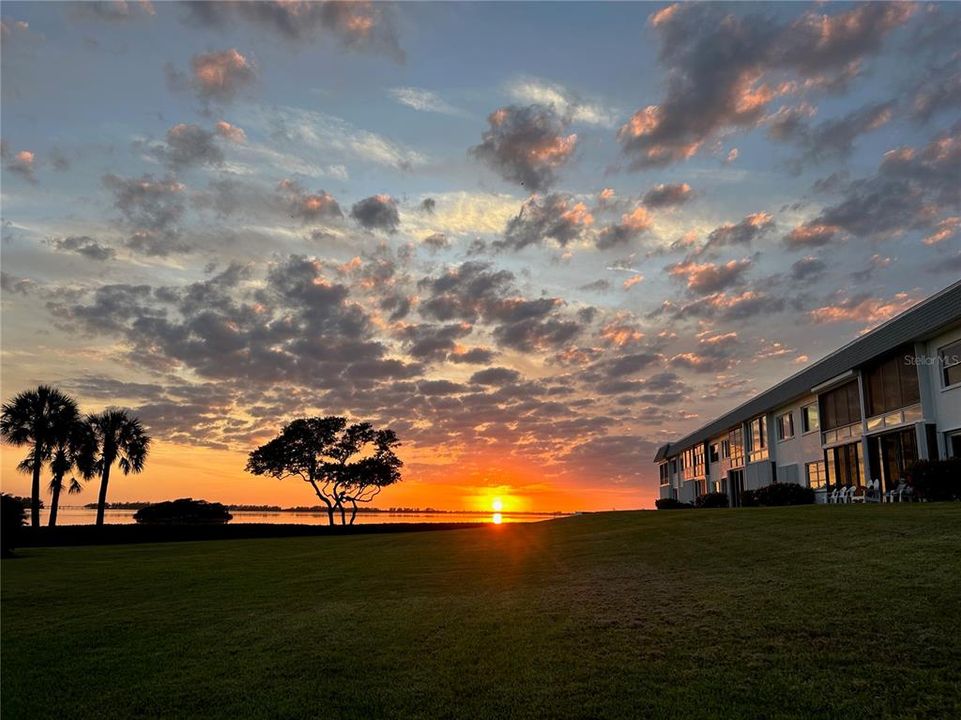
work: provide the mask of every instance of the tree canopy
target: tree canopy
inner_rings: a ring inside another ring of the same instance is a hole
[[[254,475],[266,475],[281,479],[295,476],[308,483],[326,507],[330,524],[335,524],[335,515],[339,514],[342,524],[354,524],[358,503],[369,503],[386,487],[401,480],[400,468],[403,464],[394,451],[401,443],[392,429],[377,430],[368,422],[349,424],[344,417],[329,416],[297,419],[284,426],[278,436],[250,453],[246,469]],[[351,517],[347,520],[347,507]]]

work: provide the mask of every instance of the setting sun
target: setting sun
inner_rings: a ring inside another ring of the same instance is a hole
[[[491,504],[493,511],[498,512],[503,511],[504,507],[503,500],[499,497],[494,497]]]

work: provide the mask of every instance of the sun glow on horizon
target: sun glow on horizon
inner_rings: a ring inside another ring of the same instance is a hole
[[[504,504],[503,500],[499,497],[495,497],[492,501],[491,506],[495,513],[499,513],[504,510]]]

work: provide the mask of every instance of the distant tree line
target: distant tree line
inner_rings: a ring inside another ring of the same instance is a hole
[[[334,525],[338,517],[342,525],[353,524],[361,504],[369,503],[386,487],[400,481],[402,462],[393,451],[401,444],[392,429],[377,430],[368,422],[349,424],[344,417],[329,416],[297,419],[284,426],[278,436],[250,453],[246,469],[253,474],[280,478],[297,477],[309,485],[323,504],[330,525]]]
[[[124,410],[108,409],[99,413],[82,415],[75,400],[56,388],[42,385],[33,390],[21,392],[3,406],[0,418],[0,437],[10,445],[28,448],[28,453],[18,466],[19,470],[32,475],[30,506],[30,520],[33,527],[40,526],[41,480],[45,472],[49,474],[50,510],[48,525],[56,526],[60,497],[64,490],[69,494],[81,492],[85,481],[98,477],[100,481],[96,523],[103,526],[111,468],[116,464],[125,475],[143,471],[151,441],[137,417],[132,417]]]

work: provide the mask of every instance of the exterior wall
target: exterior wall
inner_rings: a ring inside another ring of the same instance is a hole
[[[802,427],[801,408],[810,404],[817,404],[817,395],[810,395],[789,405],[780,407],[772,413],[775,419],[775,433],[771,441],[772,456],[776,461],[778,482],[793,482],[806,486],[807,482],[805,470],[805,464],[824,460],[819,428],[804,434]],[[792,413],[795,432],[794,438],[787,440],[778,440],[776,433],[776,418],[788,412]]]
[[[921,366],[920,371],[926,373],[929,378],[934,411],[939,432],[943,443],[943,434],[961,429],[961,386],[944,387],[940,363],[935,362]],[[937,358],[939,349],[948,344],[961,339],[961,328],[941,335],[927,343],[925,355],[929,358]],[[943,458],[945,449],[942,445],[940,454]]]
[[[726,492],[725,485],[728,472],[731,466],[730,459],[722,455],[720,451],[722,443],[728,439],[727,433],[713,438],[709,441],[708,445],[709,451],[711,445],[716,444],[719,449],[718,462],[710,462],[710,453],[708,457],[709,470],[708,475],[708,484],[706,488],[706,492],[712,492],[712,487],[711,483],[716,483],[716,487],[719,491]]]

